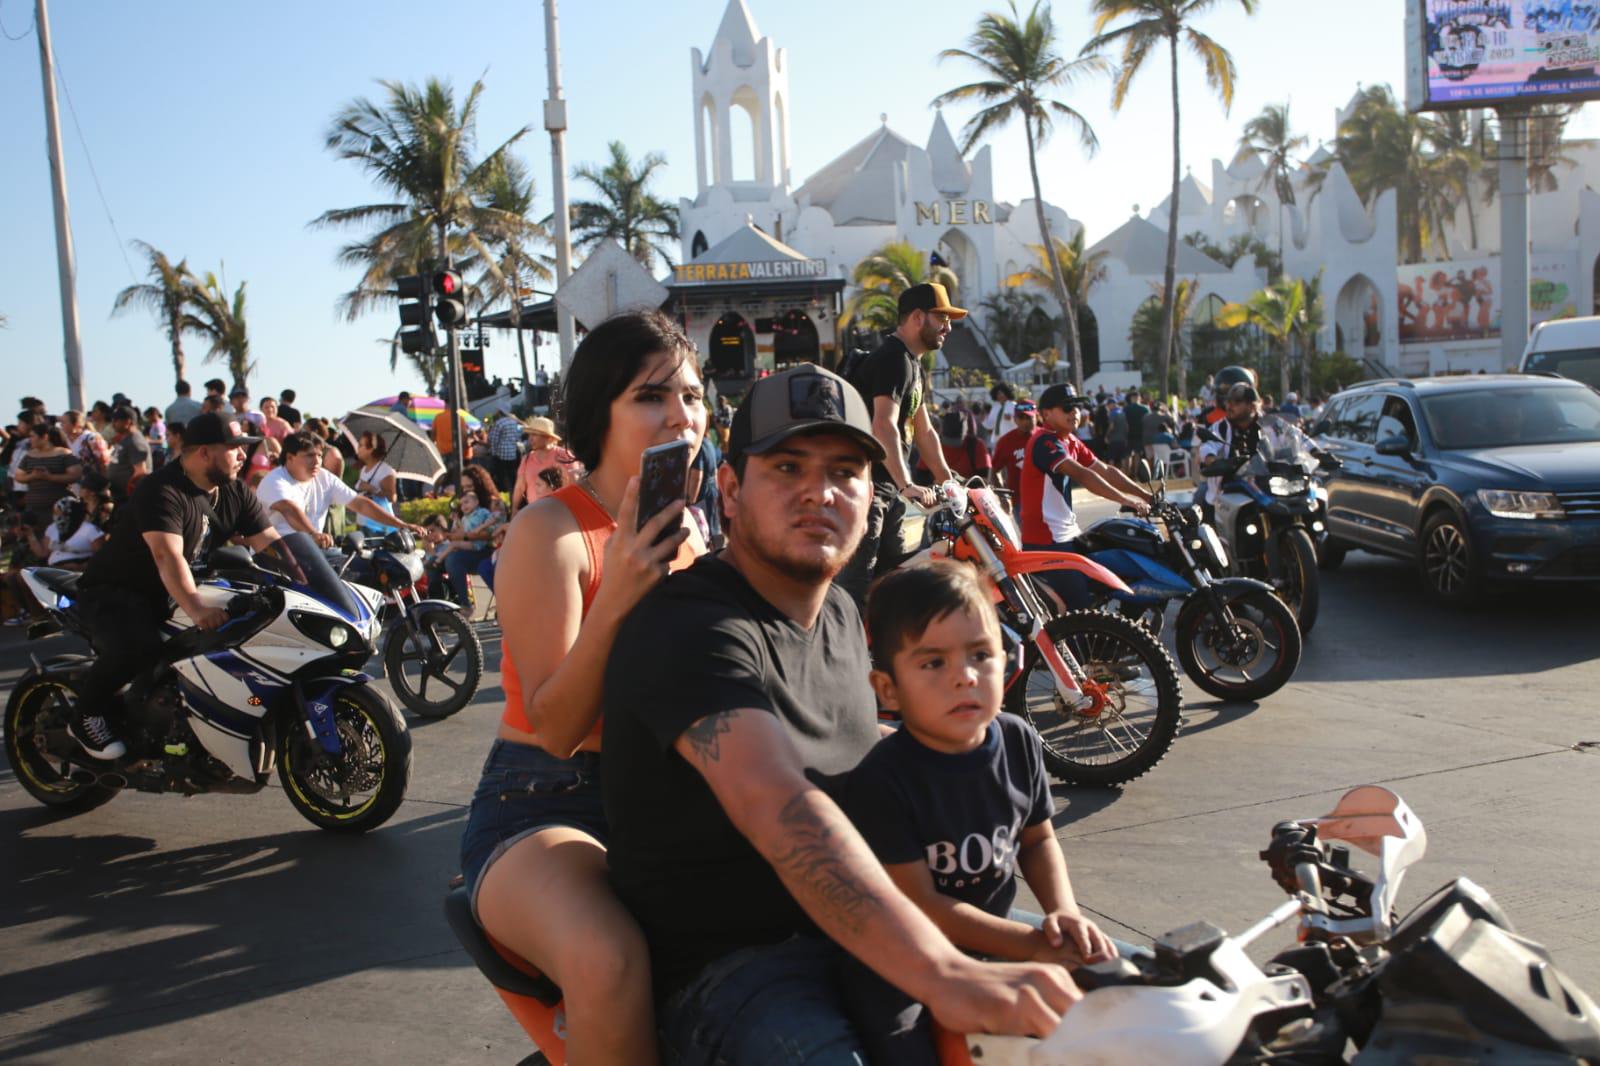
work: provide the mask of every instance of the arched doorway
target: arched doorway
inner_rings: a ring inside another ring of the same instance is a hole
[[[1383,321],[1382,306],[1376,285],[1362,273],[1348,279],[1341,288],[1335,302],[1334,315],[1337,348],[1356,359],[1381,355],[1383,344]]]
[[[818,333],[809,316],[803,310],[791,309],[775,320],[773,326],[774,364],[778,370],[804,362],[817,363],[820,356],[820,345]]]
[[[711,330],[709,341],[711,350],[710,357],[714,375],[721,377],[741,377],[750,373],[754,351],[754,335],[750,324],[737,312],[727,312],[718,319]]]
[[[1086,304],[1079,304],[1076,309],[1078,319],[1080,339],[1082,347],[1082,370],[1085,380],[1098,373],[1101,364],[1099,324],[1093,310]]]
[[[691,244],[690,259],[696,259],[701,255],[708,250],[709,246],[707,239],[702,231],[697,230],[692,239]]]
[[[937,244],[935,251],[942,261],[955,273],[959,290],[950,294],[952,301],[959,306],[968,306],[961,303],[967,293],[979,294],[978,259],[975,246],[961,229],[953,228],[946,231]]]

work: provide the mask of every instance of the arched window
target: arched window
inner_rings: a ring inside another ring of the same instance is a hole
[[[703,232],[697,230],[694,235],[691,242],[690,258],[693,259],[697,258],[708,250],[708,242]]]

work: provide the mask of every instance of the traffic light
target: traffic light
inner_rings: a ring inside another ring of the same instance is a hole
[[[399,311],[401,326],[399,341],[402,351],[414,354],[424,354],[433,352],[437,346],[431,320],[432,313],[430,304],[431,292],[427,279],[421,275],[396,277],[396,295],[400,298]]]
[[[433,311],[440,325],[447,327],[460,326],[466,319],[464,282],[461,274],[453,270],[443,270],[432,274]]]

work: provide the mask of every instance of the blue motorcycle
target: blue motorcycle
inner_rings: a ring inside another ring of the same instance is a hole
[[[1101,609],[1114,608],[1159,634],[1170,602],[1180,602],[1174,629],[1177,656],[1186,673],[1202,690],[1222,700],[1255,701],[1276,692],[1293,676],[1302,655],[1302,635],[1293,612],[1264,581],[1241,577],[1213,577],[1228,571],[1228,554],[1216,532],[1205,521],[1200,507],[1169,502],[1158,488],[1149,521],[1131,517],[1110,517],[1091,526],[1081,537],[1084,553],[1122,578],[1131,592],[1097,589]]]

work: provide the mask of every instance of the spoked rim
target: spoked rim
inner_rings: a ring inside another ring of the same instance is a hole
[[[1442,595],[1455,594],[1465,587],[1469,571],[1467,546],[1465,538],[1456,526],[1447,522],[1435,526],[1426,543],[1424,557],[1424,567],[1433,588]]]
[[[1160,711],[1160,694],[1153,670],[1138,647],[1116,633],[1082,632],[1057,641],[1057,647],[1069,651],[1083,667],[1089,679],[1103,688],[1104,701],[1097,714],[1069,709],[1057,691],[1054,679],[1046,663],[1036,660],[1023,680],[1024,707],[1045,745],[1065,759],[1078,765],[1104,767],[1135,757],[1151,739]]]
[[[330,765],[307,770],[300,767],[296,752],[300,745],[290,744],[286,753],[286,779],[300,801],[323,816],[340,821],[359,817],[378,799],[384,779],[386,754],[382,736],[372,715],[364,708],[347,699],[335,699],[332,711],[342,750]]]
[[[1232,633],[1223,632],[1224,625],[1212,616],[1195,629],[1190,649],[1200,673],[1222,685],[1241,688],[1258,682],[1274,669],[1283,653],[1286,637],[1281,628],[1273,624],[1264,611],[1245,603],[1237,602],[1229,606],[1234,617]],[[1216,645],[1230,642],[1234,645],[1226,651]]]
[[[1295,556],[1289,564],[1281,568],[1281,576],[1274,577],[1271,583],[1276,594],[1298,618],[1304,596],[1304,591],[1308,578],[1302,571],[1301,561],[1296,553],[1287,553],[1283,554]]]
[[[458,698],[471,683],[472,666],[468,646],[471,639],[470,630],[462,631],[437,624],[437,619],[429,617],[420,622],[421,633],[413,635],[409,630],[396,636],[402,641],[400,654],[395,661],[399,668],[389,680],[391,684],[405,696],[422,703],[446,704]],[[434,683],[434,699],[429,698],[430,682]],[[436,641],[439,648],[436,655],[433,645]],[[452,671],[459,671],[459,677],[453,675]]]

